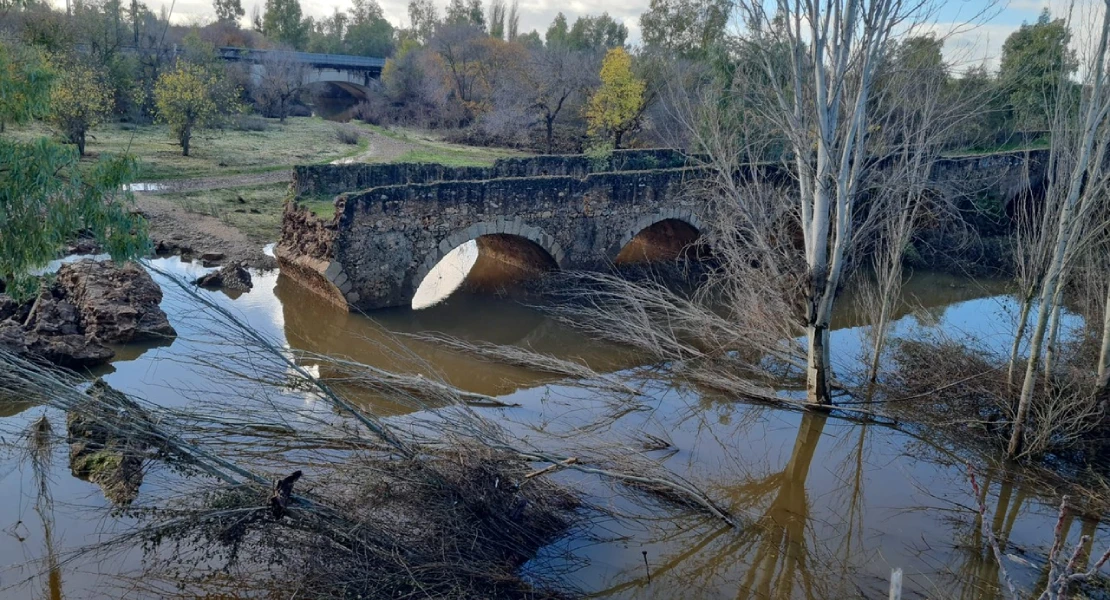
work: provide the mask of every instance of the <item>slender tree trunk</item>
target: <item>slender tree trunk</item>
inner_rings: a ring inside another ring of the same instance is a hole
[[[548,154],[553,154],[553,127],[554,117],[548,116],[545,117],[546,125],[546,145]]]
[[[1045,385],[1048,386],[1054,369],[1058,350],[1057,344],[1058,340],[1059,326],[1061,307],[1061,298],[1055,298],[1053,304],[1053,308],[1048,327],[1048,336],[1046,344],[1044,363],[1044,369]]]
[[[81,131],[76,134],[75,139],[79,152],[79,156],[85,156],[86,141],[86,137],[85,132]]]
[[[1027,294],[1022,302],[1018,325],[1013,342],[1011,346],[1010,357],[1008,365],[1007,382],[1009,386],[1013,387],[1016,367],[1019,356],[1021,342],[1024,338],[1033,301],[1033,294]]]
[[[183,150],[183,156],[189,156],[189,150],[191,135],[191,127],[186,126],[186,127],[183,131],[181,138],[181,142]]]
[[[619,150],[621,147],[621,143],[623,135],[623,131],[619,130],[615,132],[614,141],[614,150]]]
[[[829,353],[828,349],[829,333],[827,325],[812,324],[807,327],[807,336],[809,341],[807,356],[807,401],[814,404],[831,404],[831,397],[828,381],[829,363]]]
[[[1104,318],[1098,368],[1098,377],[1101,380],[1110,368],[1108,364],[1110,361],[1110,284],[1108,284],[1107,289],[1106,301],[1104,307]]]
[[[1062,266],[1062,252],[1058,250],[1043,285],[1036,321],[1030,343],[1028,360],[1011,437],[1007,450],[1007,455],[1012,458],[1017,456],[1021,451],[1025,424],[1036,383],[1042,351],[1051,314],[1054,309],[1052,305]]]

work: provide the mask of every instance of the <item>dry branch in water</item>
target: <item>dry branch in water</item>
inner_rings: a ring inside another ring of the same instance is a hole
[[[1047,557],[1049,569],[1045,589],[1035,596],[1038,600],[1065,600],[1069,597],[1069,589],[1073,586],[1091,580],[1110,559],[1110,549],[1100,556],[1089,569],[1084,570],[1080,564],[1086,562],[1085,549],[1090,539],[1085,534],[1070,554],[1065,554],[1065,546],[1067,534],[1064,525],[1068,511],[1068,497],[1064,496],[1061,500],[1051,548]],[[1000,545],[987,517],[986,505],[973,469],[969,464],[967,468],[975,498],[984,535],[999,567],[1000,575],[1013,600],[1020,600],[1022,596],[1007,572],[1003,561],[1004,550]]]
[[[156,478],[125,511],[139,524],[106,542],[72,551],[69,561],[85,554],[121,551],[140,545],[157,556],[162,547],[174,552],[148,563],[162,568],[135,584],[164,592],[178,585],[206,593],[232,590],[206,575],[223,568],[234,574],[235,592],[294,592],[304,596],[394,597],[415,594],[438,597],[556,597],[565,584],[519,574],[520,566],[578,522],[608,514],[549,477],[527,477],[538,469],[555,466],[622,484],[638,484],[667,494],[733,525],[736,519],[692,483],[675,476],[657,462],[610,447],[571,447],[575,460],[527,445],[467,406],[478,397],[426,378],[394,375],[347,359],[298,355],[248,325],[192,285],[164,274],[176,289],[201,307],[191,316],[216,343],[210,355],[190,360],[205,388],[179,391],[194,399],[184,407],[170,409],[124,393],[90,395],[80,376],[24,360],[0,348],[0,387],[58,411],[97,422],[113,438],[144,442],[120,447],[137,455],[147,479]],[[385,419],[337,390],[315,372],[335,373],[346,388],[370,389],[384,399],[401,400],[418,412]]]

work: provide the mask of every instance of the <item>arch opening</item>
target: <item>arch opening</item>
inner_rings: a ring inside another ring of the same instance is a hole
[[[419,283],[412,301],[412,309],[419,310],[439,304],[457,292],[480,294],[503,294],[512,291],[523,283],[541,277],[544,273],[558,269],[558,264],[549,252],[535,242],[519,235],[495,233],[482,235],[457,246],[445,254],[427,273]]]
[[[700,257],[703,253],[699,230],[694,226],[681,219],[667,218],[656,222],[642,229],[623,245],[614,261],[618,265],[626,265],[672,261],[680,259],[692,259]]]
[[[311,105],[314,115],[329,120],[339,122],[346,122],[352,119],[359,104],[366,101],[369,90],[359,85],[325,81],[307,82],[302,89]]]

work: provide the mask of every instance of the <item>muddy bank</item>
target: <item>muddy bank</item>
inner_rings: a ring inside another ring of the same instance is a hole
[[[137,207],[147,219],[151,239],[154,244],[156,255],[181,255],[184,259],[204,259],[214,266],[231,263],[239,263],[251,268],[264,269],[276,268],[277,264],[274,258],[266,255],[258,242],[252,240],[240,230],[216,218],[191,212],[167,199],[145,193],[135,194]]]

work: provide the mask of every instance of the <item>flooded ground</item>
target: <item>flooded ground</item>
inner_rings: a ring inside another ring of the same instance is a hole
[[[203,290],[263,332],[294,349],[347,356],[377,366],[441,378],[468,391],[494,395],[520,406],[480,410],[540,446],[558,446],[563,435],[635,444],[647,434],[670,445],[648,452],[708,491],[742,519],[744,526],[733,530],[701,515],[651,501],[631,501],[626,490],[611,488],[590,477],[565,473],[555,477],[601,499],[615,512],[632,517],[608,522],[603,531],[584,527],[549,547],[526,568],[539,578],[555,573],[580,592],[601,598],[883,598],[892,567],[906,571],[905,598],[999,598],[997,567],[983,546],[962,458],[918,436],[877,424],[746,403],[663,381],[639,380],[649,399],[624,413],[581,389],[522,368],[491,364],[408,334],[435,331],[470,340],[520,345],[562,357],[579,359],[605,373],[638,366],[634,353],[589,338],[516,301],[459,293],[426,310],[390,309],[368,317],[337,310],[276,273],[256,273],[252,292],[232,296]],[[130,584],[117,575],[139,573],[141,553],[137,550],[95,560],[60,561],[46,578],[43,559],[97,542],[127,526],[111,516],[98,487],[70,476],[64,448],[55,448],[47,478],[53,505],[44,510],[37,492],[41,485],[18,443],[8,439],[0,461],[0,598],[121,597]],[[165,310],[180,336],[170,344],[124,347],[102,374],[110,385],[168,406],[181,406],[218,393],[217,385],[198,379],[198,357],[217,357],[230,350],[213,345],[209,320],[172,285],[163,281]],[[1000,282],[975,282],[942,275],[918,274],[908,284],[893,335],[969,336],[990,350],[1006,352],[1016,305]],[[1020,585],[1029,587],[1046,575],[1042,554],[1051,540],[1058,497],[1024,482],[1020,472],[985,474],[989,517],[1010,551],[1005,566]],[[833,337],[833,360],[844,370],[866,347],[866,330],[859,317],[846,310]],[[65,417],[14,399],[0,400],[0,421],[7,436],[45,414],[60,428]],[[1074,518],[1067,523],[1073,543],[1082,532],[1099,536],[1098,552],[1110,538],[1097,520]],[[160,268],[193,278],[207,269],[171,258],[154,261]],[[412,408],[377,403],[369,396],[360,399],[382,413],[401,414]],[[579,429],[597,423],[599,413],[609,416],[603,429]],[[1069,316],[1064,326],[1076,327],[1077,318]]]

